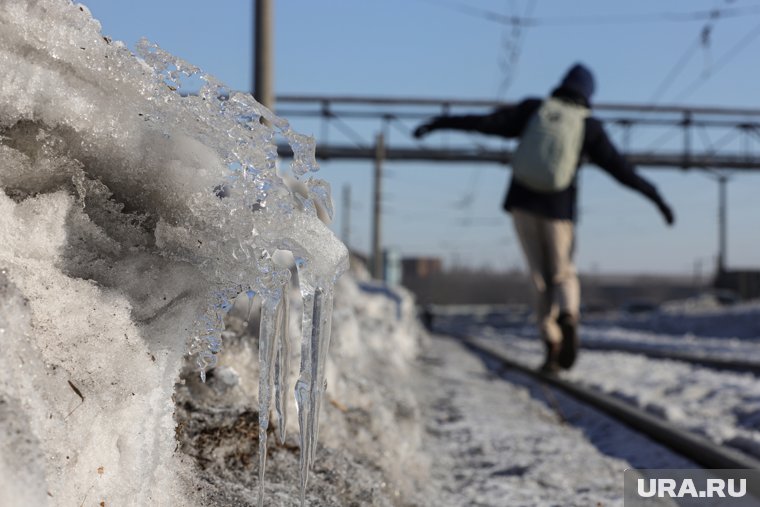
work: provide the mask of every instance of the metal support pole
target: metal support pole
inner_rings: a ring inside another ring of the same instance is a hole
[[[372,273],[375,279],[381,279],[383,276],[383,260],[381,238],[382,210],[381,209],[382,185],[382,165],[385,155],[384,136],[382,132],[376,136],[375,154],[373,204],[372,245]]]
[[[718,270],[718,274],[724,273],[726,270],[727,252],[727,187],[728,177],[725,175],[720,175],[718,179],[719,187],[719,206],[718,215],[719,235]]]
[[[350,249],[350,224],[351,202],[351,188],[349,184],[344,184],[342,192],[342,202],[343,200],[342,209],[343,213],[342,222],[342,239],[346,246]]]
[[[329,123],[332,116],[330,109],[330,105],[329,101],[323,101],[321,104],[321,136],[320,143],[325,145],[329,145]]]
[[[254,74],[253,79],[254,87],[253,94],[257,101],[271,110],[274,108],[273,61],[274,50],[273,45],[273,7],[272,0],[254,0],[255,5],[254,14]]]
[[[631,136],[631,132],[632,122],[628,120],[621,122],[623,129],[623,149],[626,156],[630,152]]]
[[[682,123],[682,126],[684,130],[684,146],[683,161],[682,168],[685,169],[689,168],[691,165],[691,129],[692,119],[690,111],[685,111]]]
[[[747,161],[751,159],[750,155],[751,149],[751,135],[750,128],[743,124],[740,128],[741,128],[744,134],[744,157]]]

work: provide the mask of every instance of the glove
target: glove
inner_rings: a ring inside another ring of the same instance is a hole
[[[672,210],[664,201],[660,200],[657,204],[659,210],[663,216],[664,219],[668,225],[673,225],[675,218],[674,214]]]
[[[435,118],[434,120],[424,123],[419,126],[414,130],[413,134],[414,138],[419,139],[427,135],[431,132],[436,129],[436,124]]]

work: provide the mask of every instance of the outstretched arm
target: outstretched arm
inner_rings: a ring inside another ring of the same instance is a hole
[[[435,130],[443,129],[473,131],[505,137],[516,137],[520,135],[528,120],[532,114],[540,104],[539,100],[529,99],[514,106],[500,108],[487,115],[440,116],[433,118],[417,127],[414,132],[414,137],[420,138]]]
[[[638,174],[633,167],[615,148],[609,139],[601,124],[596,119],[588,119],[586,126],[587,130],[584,145],[584,150],[588,155],[593,163],[599,166],[611,175],[622,184],[639,192],[651,200],[658,208],[666,222],[670,225],[674,223],[675,217],[671,208],[660,195],[655,186]]]

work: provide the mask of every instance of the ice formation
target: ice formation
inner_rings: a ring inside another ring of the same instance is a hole
[[[166,495],[183,496],[167,467],[182,466],[173,452],[172,390],[184,355],[190,348],[202,374],[214,364],[221,345],[222,319],[237,293],[255,292],[262,300],[259,389],[261,473],[263,479],[271,402],[279,419],[279,439],[284,439],[286,382],[290,344],[287,334],[289,268],[275,261],[281,251],[293,253],[303,304],[300,375],[295,386],[301,445],[301,498],[315,454],[321,398],[326,387],[324,365],[329,344],[333,285],[347,264],[347,250],[317,217],[317,206],[331,212],[329,186],[308,174],[316,170],[313,139],[297,133],[249,95],[232,91],[199,69],[143,40],[134,56],[122,43],[105,38],[85,7],[63,0],[8,0],[0,3],[0,204],[0,341],[0,425],[10,430],[0,440],[0,504],[80,504],[90,497],[131,505],[164,504]],[[289,171],[305,185],[308,195],[291,191],[278,173],[277,139],[284,139],[295,152]]]

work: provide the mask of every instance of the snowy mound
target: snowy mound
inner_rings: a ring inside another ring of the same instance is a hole
[[[222,320],[231,299],[241,292],[256,294],[263,304],[259,436],[265,450],[270,399],[284,421],[282,398],[289,395],[282,379],[290,353],[283,322],[289,320],[286,292],[291,274],[278,252],[290,252],[295,260],[303,303],[301,365],[296,387],[300,427],[302,486],[313,461],[330,331],[333,285],[347,264],[347,250],[317,218],[316,206],[331,211],[329,185],[306,174],[316,169],[313,140],[297,133],[246,94],[235,93],[191,65],[143,41],[137,58],[120,43],[104,38],[86,8],[64,0],[11,0],[0,3],[0,188],[0,340],[0,505],[79,505],[86,500],[128,505],[186,505],[176,472],[184,467],[175,453],[172,391],[185,354],[191,349],[202,373],[213,366],[221,349]],[[278,174],[276,140],[287,140],[295,154],[289,170],[305,184],[307,196],[293,193]]]

